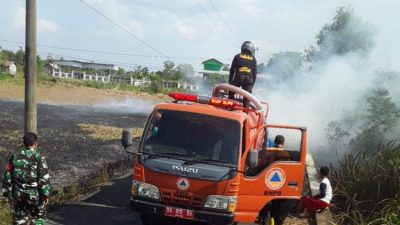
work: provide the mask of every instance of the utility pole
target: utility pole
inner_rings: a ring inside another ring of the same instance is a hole
[[[37,25],[36,10],[36,0],[26,0],[26,27],[25,50],[25,66],[24,70],[25,82],[25,124],[24,128],[25,132],[32,132],[37,133],[37,116],[36,93],[36,83],[37,79],[36,70],[36,61],[37,49],[36,45],[37,41],[37,34],[36,29]]]

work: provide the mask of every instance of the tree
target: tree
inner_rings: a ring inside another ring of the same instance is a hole
[[[175,73],[174,78],[176,80],[183,79],[187,81],[191,81],[194,76],[194,69],[192,65],[185,63],[183,64],[178,65]]]
[[[143,77],[142,71],[143,67],[140,65],[139,65],[135,67],[133,73],[134,74],[133,77],[138,79],[142,79]]]
[[[356,151],[365,152],[369,152],[373,149],[376,149],[380,144],[385,142],[385,135],[391,128],[395,127],[397,122],[400,117],[399,112],[395,104],[391,99],[389,91],[386,89],[373,89],[369,96],[365,99],[368,105],[366,111],[365,121],[361,127],[361,132],[357,136],[353,138],[350,142],[351,147]]]
[[[7,50],[3,49],[2,51],[1,49],[0,55],[0,59],[10,61],[15,61],[15,56],[14,52]]]
[[[44,61],[41,59],[39,55],[37,55],[36,59],[37,65],[37,69],[38,71],[42,70],[44,65]]]
[[[149,87],[151,92],[154,93],[160,93],[158,92],[162,91],[162,72],[160,71],[156,71],[158,72],[151,72],[149,75],[151,82],[150,87]]]
[[[143,67],[141,70],[142,75],[145,77],[149,76],[149,71],[148,67]]]
[[[171,60],[168,60],[164,61],[164,68],[162,72],[162,77],[166,80],[168,80],[172,78],[174,74],[175,70],[174,72],[174,66],[175,66],[174,62],[170,61]]]
[[[183,73],[185,77],[193,77],[194,75],[194,69],[192,65],[187,63],[183,63],[185,64],[181,64],[177,66],[177,70],[182,73]]]
[[[15,60],[16,64],[20,65],[24,65],[25,63],[25,53],[23,49],[22,48],[21,46],[20,48],[15,54]]]
[[[316,43],[318,47],[311,47],[306,50],[306,59],[311,61],[323,59],[335,55],[343,55],[352,52],[358,52],[364,54],[370,52],[370,51],[374,45],[374,39],[375,33],[372,27],[360,18],[356,16],[353,9],[348,7],[340,7],[337,11],[332,23],[324,25],[323,27],[316,37]]]
[[[298,72],[299,72],[303,64],[304,60],[303,54],[299,52],[289,51],[291,52],[281,52],[273,54],[273,55],[268,62],[267,66],[265,67],[265,71],[274,75],[277,81],[281,81],[286,80],[291,77]]]
[[[366,100],[368,104],[367,112],[368,112],[366,117],[369,124],[365,126],[373,127],[377,127],[379,126],[383,128],[383,131],[387,131],[389,128],[393,127],[395,123],[399,116],[399,112],[396,107],[395,103],[393,102],[387,89],[374,89],[371,94]]]
[[[117,73],[118,76],[122,76],[125,75],[125,70],[123,68],[119,67]]]
[[[343,124],[340,122],[336,121],[333,121],[329,122],[326,129],[325,128],[327,139],[332,143],[340,143],[343,139],[344,138],[350,135],[343,127]]]

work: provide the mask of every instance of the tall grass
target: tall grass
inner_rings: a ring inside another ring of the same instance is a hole
[[[333,169],[332,176],[332,182],[335,186],[333,205],[332,209],[336,214],[335,219],[338,224],[363,225],[378,225],[387,224],[400,225],[400,144],[396,142],[391,142],[380,146],[373,154],[368,154],[361,152],[348,154],[339,161],[339,165],[337,169]]]

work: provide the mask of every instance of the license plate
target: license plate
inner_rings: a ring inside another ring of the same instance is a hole
[[[172,207],[167,206],[165,209],[165,216],[174,217],[176,217],[190,220],[194,220],[194,211],[192,210],[178,208]]]

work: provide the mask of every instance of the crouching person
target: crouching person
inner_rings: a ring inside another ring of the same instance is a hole
[[[319,173],[320,178],[321,180],[320,187],[320,191],[318,195],[314,196],[303,196],[301,199],[300,203],[297,207],[297,216],[299,216],[299,213],[303,212],[304,210],[309,214],[315,214],[316,211],[325,209],[329,207],[331,199],[332,199],[332,188],[329,180],[327,177],[329,173],[329,168],[327,167],[321,167]]]
[[[7,165],[5,175],[3,181],[3,196],[9,199],[13,207],[13,225],[20,225],[31,224],[40,225],[44,224],[45,215],[50,191],[49,176],[47,164],[45,158],[41,156],[37,150],[38,142],[36,134],[27,131],[23,138],[25,149],[20,152],[11,156]]]

